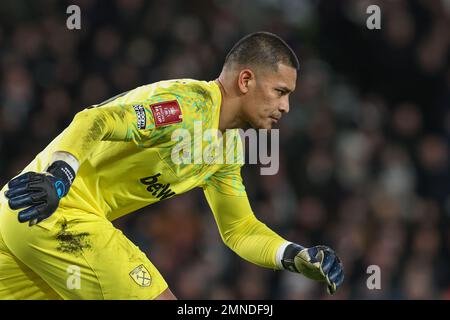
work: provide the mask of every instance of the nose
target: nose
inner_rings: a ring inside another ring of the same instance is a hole
[[[279,108],[279,111],[283,113],[288,113],[289,111],[289,101],[287,97],[286,98],[285,100],[284,98]]]

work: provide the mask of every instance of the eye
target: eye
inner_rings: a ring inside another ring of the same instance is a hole
[[[283,90],[279,89],[275,89],[275,90],[279,96],[282,96],[285,92]]]

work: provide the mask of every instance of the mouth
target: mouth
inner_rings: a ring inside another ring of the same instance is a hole
[[[276,123],[280,120],[281,116],[278,117],[274,116],[270,116],[270,117],[273,121],[274,122]]]

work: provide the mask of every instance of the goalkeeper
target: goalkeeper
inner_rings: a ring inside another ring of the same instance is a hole
[[[226,57],[223,69],[218,79],[209,82],[186,79],[162,81],[137,88],[79,112],[68,127],[60,134],[16,177],[11,180],[0,192],[0,299],[175,299],[163,277],[144,253],[112,225],[111,221],[146,206],[199,187],[203,189],[224,243],[243,259],[260,266],[277,270],[288,270],[322,282],[332,295],[342,283],[344,277],[341,263],[333,251],[324,245],[306,248],[282,238],[255,217],[248,200],[240,173],[241,163],[174,163],[173,154],[178,141],[171,139],[176,129],[186,129],[193,137],[195,124],[201,123],[203,132],[211,128],[223,132],[248,127],[270,129],[289,109],[289,95],[295,88],[299,63],[292,49],[276,35],[259,31],[245,37],[235,44]],[[220,143],[220,135],[211,135],[212,143]],[[197,147],[192,139],[185,139],[189,147]]]

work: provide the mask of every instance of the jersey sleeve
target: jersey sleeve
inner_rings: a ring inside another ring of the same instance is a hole
[[[213,213],[222,239],[226,245],[242,258],[250,262],[263,267],[275,269],[281,269],[276,261],[276,254],[281,245],[287,241],[285,240],[256,218],[251,208],[240,173],[240,165],[229,165],[226,170],[221,170],[208,179],[206,183],[203,187],[206,198]]]
[[[148,94],[143,94],[139,88],[112,98],[105,102],[98,105],[91,106],[76,114],[72,122],[63,132],[57,146],[56,150],[68,152],[75,156],[81,164],[89,156],[96,144],[101,141],[123,141],[132,142],[141,147],[148,147],[157,143],[166,137],[170,137],[170,133],[174,126],[167,126],[157,127],[153,113],[149,107],[162,101],[176,101],[176,96],[169,94],[162,94],[154,95],[147,99]]]

